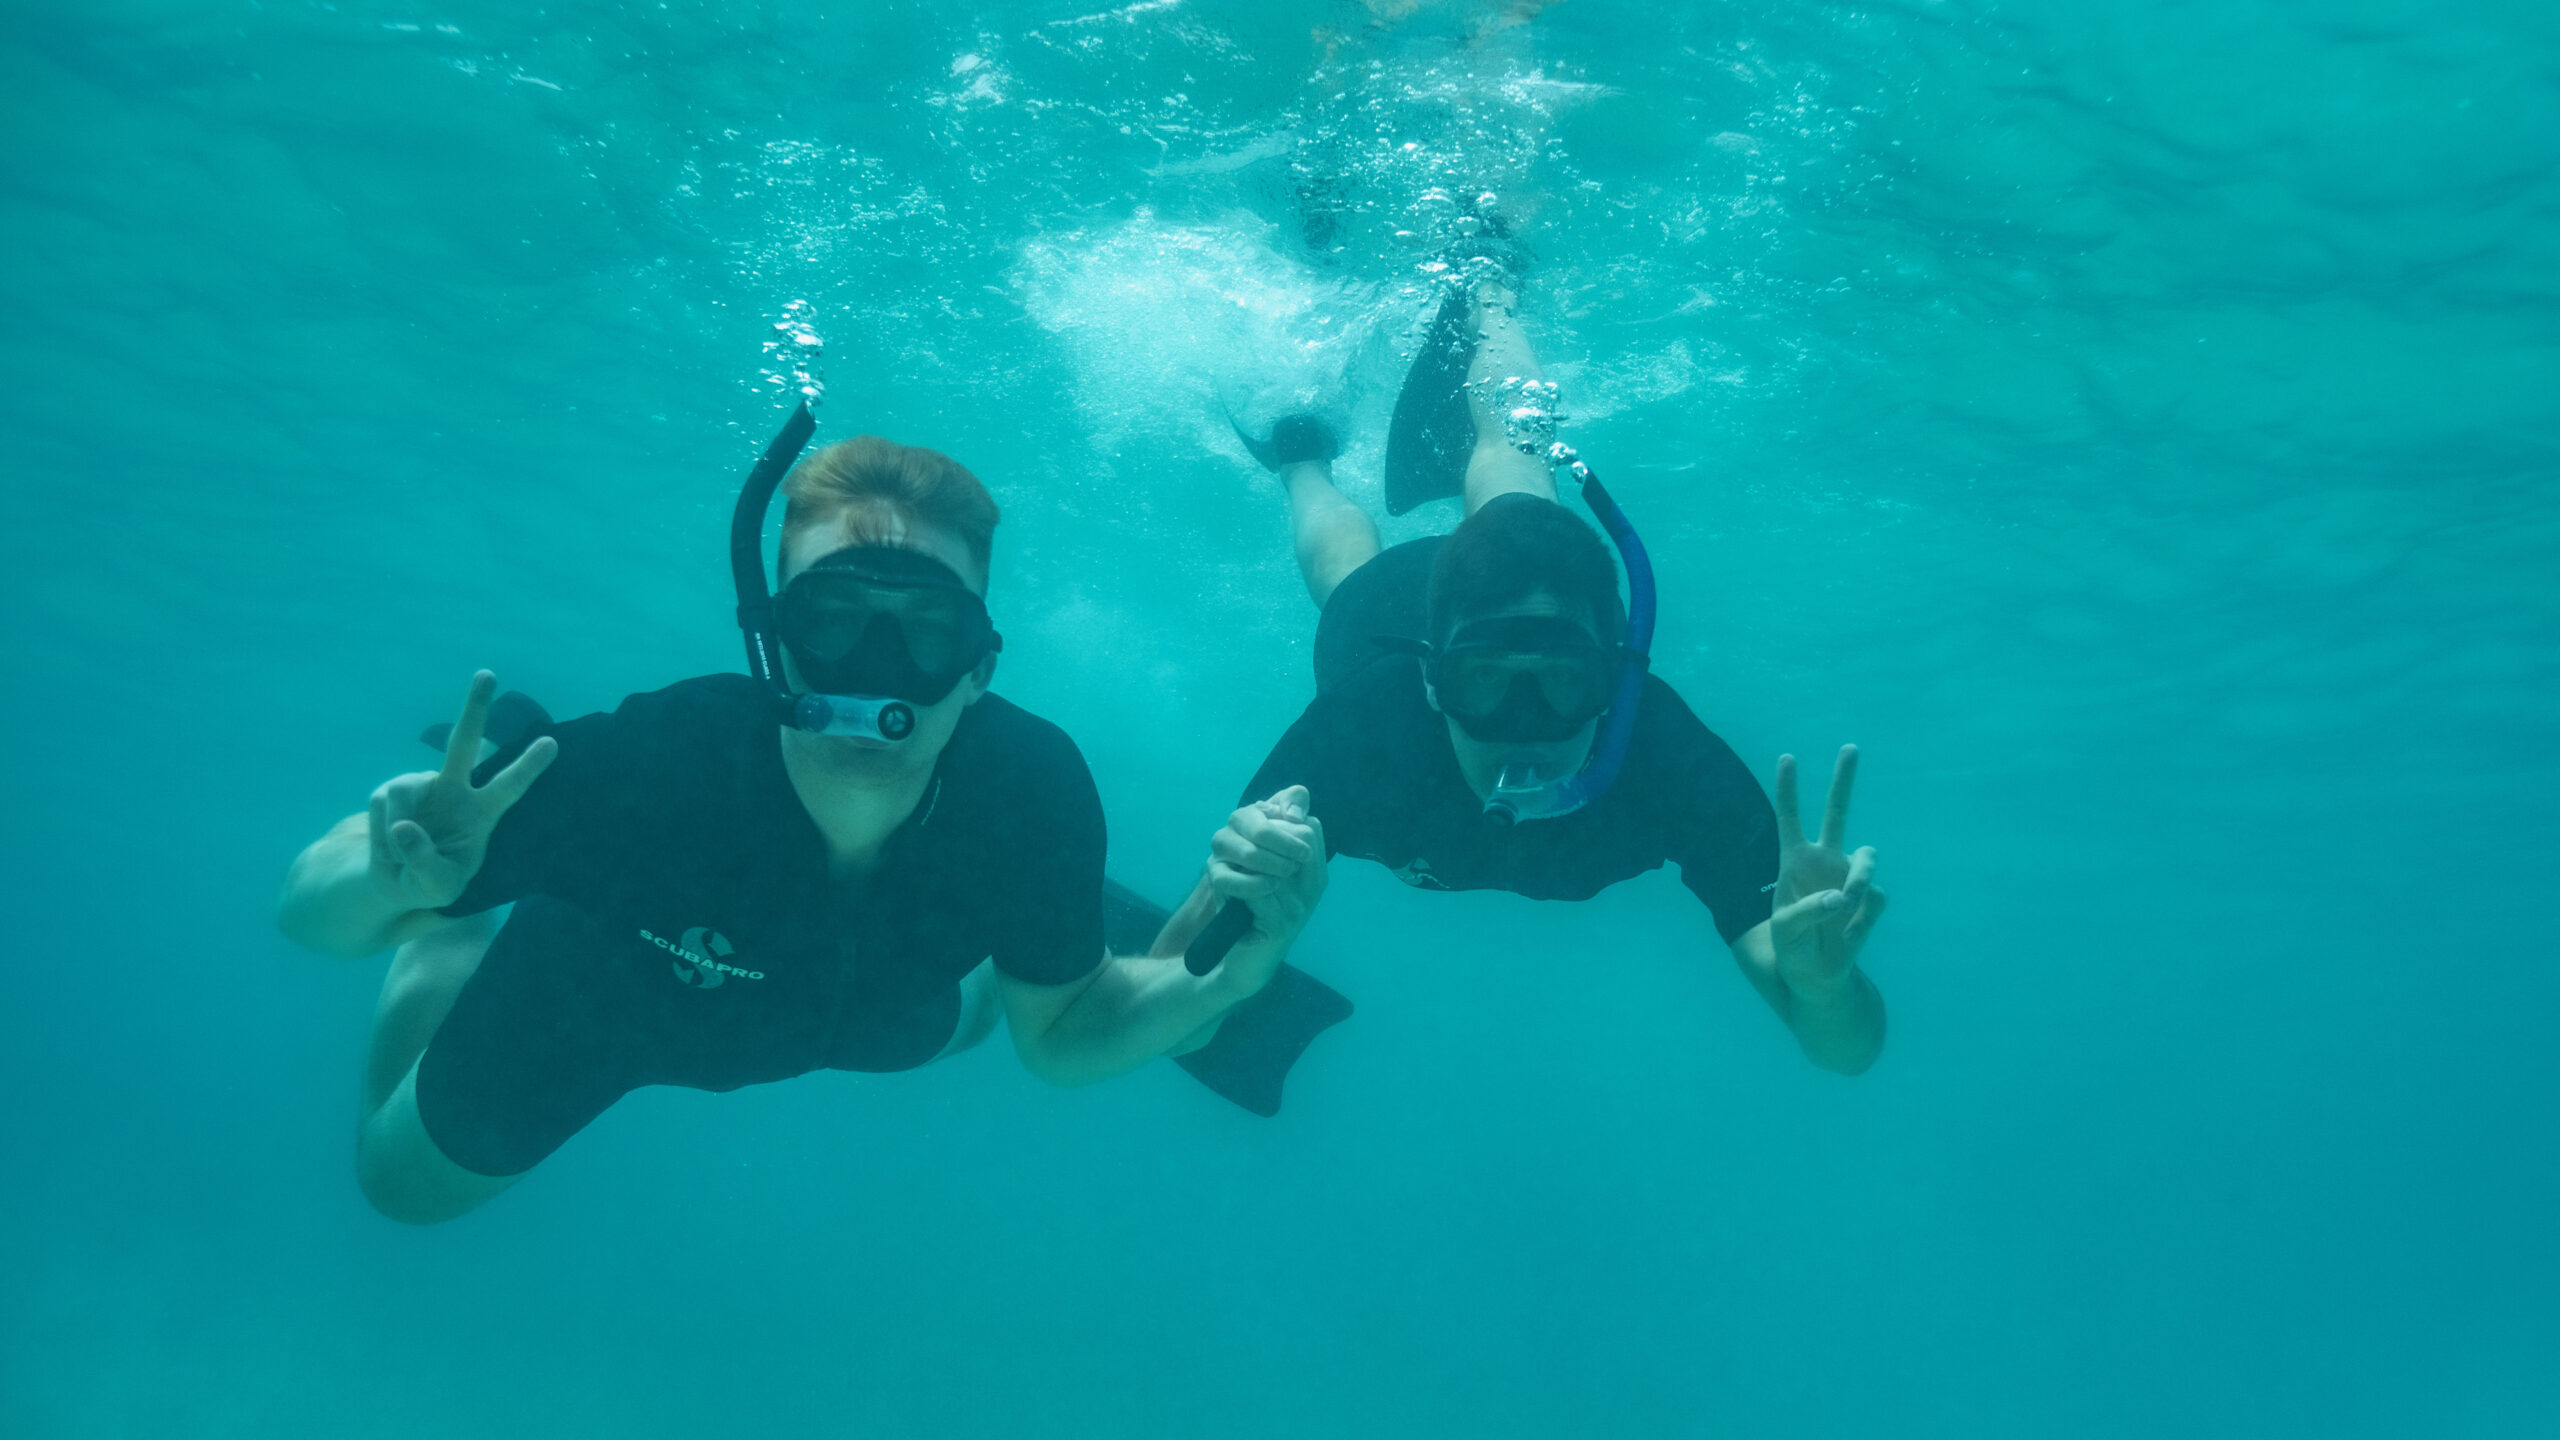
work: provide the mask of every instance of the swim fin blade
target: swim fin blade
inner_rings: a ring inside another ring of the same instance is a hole
[[[1387,507],[1396,516],[1427,502],[1463,495],[1467,462],[1476,442],[1475,427],[1464,389],[1478,340],[1474,326],[1469,323],[1469,300],[1463,291],[1452,287],[1427,331],[1393,409],[1387,440],[1384,471]]]
[[[1322,1032],[1353,1014],[1352,1002],[1320,981],[1284,961],[1262,991],[1230,1012],[1210,1044],[1173,1060],[1209,1089],[1250,1112],[1267,1118],[1278,1115],[1286,1076],[1311,1042]],[[1106,881],[1104,897],[1106,944],[1116,954],[1140,954],[1149,949],[1171,913],[1117,883]]]

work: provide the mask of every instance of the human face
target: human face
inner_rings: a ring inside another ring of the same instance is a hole
[[[1463,778],[1479,799],[1489,799],[1505,766],[1533,765],[1541,776],[1560,776],[1579,770],[1587,761],[1600,723],[1596,716],[1570,735],[1555,741],[1487,741],[1470,734],[1443,710],[1444,722]],[[1569,619],[1589,631],[1589,622],[1581,607],[1566,605],[1550,592],[1538,591],[1511,605],[1488,612],[1462,617],[1456,629],[1461,631],[1474,622],[1518,616]],[[1436,711],[1444,707],[1426,679],[1426,697]]]
[[[861,513],[849,512],[830,525],[810,527],[795,534],[784,547],[780,566],[783,588],[821,559],[849,546],[878,546],[911,551],[945,565],[974,594],[983,596],[987,579],[963,540],[940,526],[914,522],[895,512],[876,510]],[[854,751],[894,752],[899,758],[927,765],[937,759],[964,710],[985,694],[995,666],[995,655],[989,654],[941,699],[930,704],[915,704],[916,726],[911,734],[897,742],[842,735],[808,736],[824,745]],[[787,645],[783,654],[785,677],[796,692],[813,688]]]

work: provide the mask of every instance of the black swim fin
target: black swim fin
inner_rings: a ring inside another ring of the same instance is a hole
[[[1394,408],[1387,439],[1384,470],[1387,507],[1396,516],[1427,502],[1463,494],[1467,462],[1476,442],[1475,427],[1464,388],[1477,344],[1477,329],[1469,322],[1470,302],[1462,288],[1450,287],[1416,354]]]
[[[1210,1044],[1174,1060],[1209,1089],[1252,1113],[1269,1118],[1280,1112],[1283,1085],[1292,1066],[1318,1034],[1353,1014],[1352,1002],[1317,979],[1283,961],[1265,989],[1230,1012]],[[1170,913],[1115,882],[1105,881],[1104,899],[1106,943],[1115,954],[1141,954],[1150,948]]]
[[[498,694],[492,702],[484,727],[484,739],[501,752],[514,747],[536,731],[549,727],[553,720],[540,704],[522,692],[509,690]],[[449,744],[453,726],[451,722],[438,722],[427,727],[419,738],[428,747],[441,751]]]
[[[1268,438],[1258,439],[1246,430],[1231,412],[1227,417],[1239,440],[1258,463],[1275,472],[1285,465],[1309,461],[1320,462],[1330,461],[1339,454],[1339,442],[1332,429],[1320,416],[1299,411],[1276,421]]]

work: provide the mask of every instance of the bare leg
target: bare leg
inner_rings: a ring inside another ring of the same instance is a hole
[[[1329,461],[1303,461],[1283,466],[1279,473],[1289,495],[1295,553],[1311,597],[1320,609],[1343,579],[1375,557],[1381,549],[1375,524],[1331,483]]]
[[[357,1157],[357,1179],[368,1200],[386,1217],[412,1224],[434,1224],[463,1214],[511,1186],[517,1177],[486,1177],[460,1167],[437,1148],[419,1118],[415,1090],[415,1065],[477,967],[498,927],[495,915],[482,915],[455,922],[403,945],[395,954],[378,1003],[363,1075]]]
[[[1505,380],[1543,381],[1543,374],[1513,314],[1517,297],[1501,284],[1487,284],[1478,291],[1474,308],[1479,337],[1465,389],[1477,439],[1466,469],[1464,505],[1469,517],[1498,494],[1522,492],[1553,501],[1557,498],[1550,466],[1512,446],[1502,425],[1505,412],[1517,401],[1503,393]]]

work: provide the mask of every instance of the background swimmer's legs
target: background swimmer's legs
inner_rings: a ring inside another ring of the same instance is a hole
[[[1475,316],[1479,336],[1465,390],[1477,437],[1465,473],[1465,510],[1470,517],[1489,500],[1501,494],[1523,492],[1554,501],[1557,497],[1549,465],[1514,448],[1506,434],[1502,418],[1513,402],[1503,394],[1503,382],[1510,379],[1541,381],[1544,375],[1513,313],[1517,298],[1504,286],[1489,284],[1477,291]]]
[[[1279,475],[1289,494],[1295,553],[1311,597],[1320,609],[1342,580],[1380,553],[1379,535],[1371,519],[1332,484],[1328,462],[1307,461],[1282,466]]]
[[[496,933],[502,917],[495,912],[462,919],[402,946],[394,955],[377,1006],[363,1074],[356,1176],[369,1202],[386,1217],[411,1224],[434,1224],[466,1213],[512,1185],[518,1177],[487,1177],[460,1167],[435,1146],[419,1118],[415,1090],[415,1067]]]

